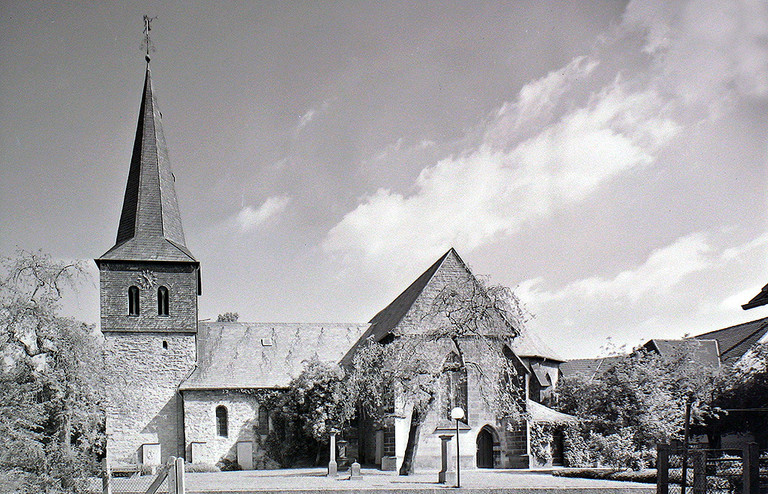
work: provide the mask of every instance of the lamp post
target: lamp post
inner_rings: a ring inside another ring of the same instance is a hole
[[[457,454],[456,463],[457,469],[456,471],[457,475],[456,480],[457,478],[456,487],[459,488],[460,486],[460,457],[459,434],[459,421],[463,419],[465,416],[464,410],[460,407],[456,407],[451,410],[451,416],[456,422],[456,436]]]

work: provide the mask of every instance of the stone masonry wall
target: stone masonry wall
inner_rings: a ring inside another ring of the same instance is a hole
[[[113,464],[134,464],[138,462],[142,443],[160,443],[162,462],[172,455],[183,455],[182,403],[176,387],[194,368],[196,357],[195,334],[145,333],[127,333],[105,332],[105,347],[104,354],[107,371],[107,418],[108,454]]]
[[[460,436],[461,464],[463,468],[476,468],[477,435],[486,424],[496,433],[502,450],[499,455],[500,463],[497,467],[507,467],[506,443],[503,424],[499,423],[483,395],[478,374],[470,367],[468,371],[468,425],[460,426]],[[473,278],[455,256],[449,254],[440,267],[396,328],[401,334],[418,333],[444,323],[444,316],[438,315],[424,316],[430,313],[433,301],[440,291],[451,282],[461,286],[466,283],[471,283]],[[440,434],[455,433],[455,422],[447,420],[444,394],[430,412],[422,427],[414,467],[419,470],[440,468]],[[400,408],[400,417],[395,422],[398,458],[398,467],[401,463],[410,424],[410,411],[408,406]],[[466,360],[481,361],[480,353],[484,350],[471,342],[465,342],[463,347]],[[437,354],[447,357],[451,350],[450,344],[442,344],[435,347]],[[450,441],[450,447],[455,452],[455,438]]]
[[[100,266],[100,289],[101,329],[105,331],[197,332],[197,266],[191,263],[136,262],[130,263],[102,262]],[[169,293],[169,316],[158,316],[157,290],[159,286],[167,286]],[[128,290],[131,285],[139,288],[140,308],[140,316],[129,316],[128,301]],[[140,282],[140,277],[144,271],[148,271],[154,278],[154,284],[145,288]]]
[[[184,419],[186,434],[186,446],[188,454],[191,454],[191,443],[204,443],[195,447],[196,452],[200,453],[198,457],[192,458],[188,455],[195,463],[205,463],[214,464],[223,458],[236,461],[236,443],[240,441],[254,441],[253,449],[255,454],[258,445],[255,440],[254,429],[258,424],[258,402],[255,396],[235,392],[217,391],[189,390],[183,392],[184,400]],[[228,424],[228,437],[222,437],[218,435],[215,410],[220,404],[227,408]]]

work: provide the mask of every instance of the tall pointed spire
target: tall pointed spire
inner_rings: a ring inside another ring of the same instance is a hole
[[[115,246],[103,255],[102,259],[182,261],[196,261],[186,246],[174,185],[175,178],[172,173],[161,122],[161,115],[153,89],[148,55],[143,92],[129,173]]]

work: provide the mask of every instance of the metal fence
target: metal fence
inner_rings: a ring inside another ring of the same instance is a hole
[[[757,494],[768,493],[768,456],[760,457],[756,443],[750,443],[740,450],[689,448],[686,453],[683,449],[673,449],[664,443],[657,446],[657,494]]]
[[[115,494],[185,494],[185,468],[184,459],[171,457],[166,465],[156,467],[155,471],[143,471],[139,468],[126,470],[114,469],[105,461],[101,479],[95,479],[90,489],[92,493]]]

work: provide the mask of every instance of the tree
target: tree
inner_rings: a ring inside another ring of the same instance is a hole
[[[344,380],[344,371],[337,365],[314,360],[305,364],[301,374],[291,381],[286,392],[270,396],[264,403],[273,413],[275,429],[267,443],[272,457],[284,466],[290,466],[303,458],[314,456],[314,463],[319,465],[319,460],[324,451],[322,446],[328,443],[331,430],[341,431],[354,415],[356,398]]]
[[[754,347],[732,366],[725,369],[717,383],[715,394],[712,401],[713,408],[707,419],[708,431],[713,438],[724,432],[736,431],[751,432],[763,449],[768,445],[768,386],[768,343],[761,343]]]
[[[618,358],[604,371],[592,377],[577,374],[561,379],[556,390],[556,406],[560,411],[574,415],[582,419],[581,439],[584,443],[581,447],[572,449],[583,454],[582,462],[591,463],[597,462],[608,466],[623,467],[640,467],[652,458],[656,443],[682,437],[685,402],[692,401],[694,419],[700,423],[708,411],[718,371],[714,367],[702,365],[692,358],[696,353],[691,347],[700,343],[692,339],[671,354],[665,356],[643,350]]]
[[[95,472],[98,454],[103,453],[104,443],[100,380],[101,358],[98,336],[93,327],[59,315],[62,289],[75,286],[84,273],[80,263],[55,262],[47,254],[22,252],[16,258],[3,260],[0,281],[0,351],[2,358],[0,369],[0,469],[26,473],[40,490],[73,492],[83,488],[84,479]]]
[[[517,419],[523,410],[524,392],[508,346],[522,329],[525,317],[521,304],[508,287],[488,286],[470,274],[464,279],[447,281],[416,317],[420,321],[416,328],[401,328],[379,342],[371,340],[357,350],[350,371],[350,381],[362,410],[378,422],[394,412],[395,406],[411,408],[411,423],[400,475],[407,475],[412,472],[422,425],[439,400],[449,378],[458,377],[465,390],[471,379],[473,392],[477,391],[488,406],[501,419]]]
[[[239,318],[239,314],[236,312],[226,312],[222,314],[219,314],[217,318],[217,322],[237,322]]]

